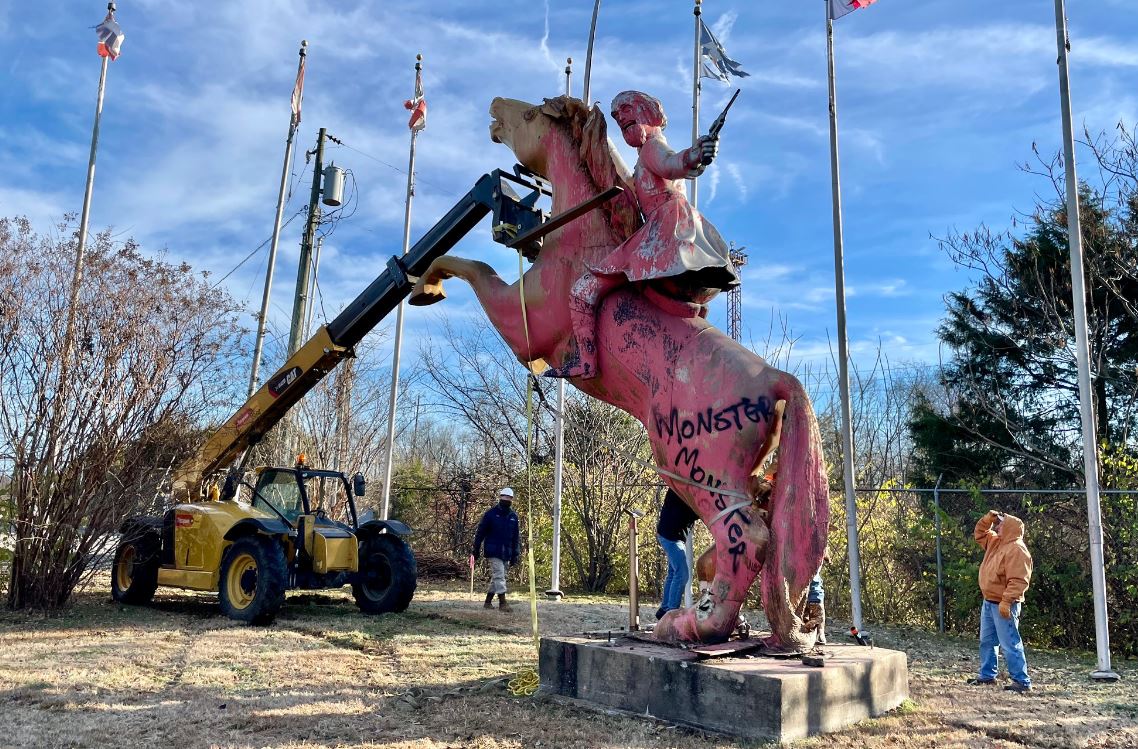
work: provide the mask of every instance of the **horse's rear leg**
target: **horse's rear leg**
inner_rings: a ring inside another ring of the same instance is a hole
[[[751,507],[743,507],[718,520],[710,530],[714,538],[715,574],[708,589],[693,608],[668,612],[656,627],[655,632],[658,639],[675,642],[724,642],[736,628],[739,612],[747,593],[760,570],[761,561],[765,556],[769,533],[766,526]]]

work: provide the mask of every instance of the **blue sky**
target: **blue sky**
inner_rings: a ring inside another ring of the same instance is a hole
[[[574,89],[579,95],[592,2],[516,0],[395,3],[301,0],[122,0],[117,16],[126,34],[122,57],[110,67],[91,226],[107,226],[220,278],[270,235],[298,43],[308,38],[310,53],[300,144],[309,149],[321,125],[355,149],[330,148],[327,155],[356,174],[360,207],[325,243],[320,282],[323,309],[331,316],[400,250],[408,134],[402,101],[412,94],[414,55],[423,52],[430,124],[419,140],[413,240],[435,221],[485,171],[513,163],[508,150],[487,140],[488,103],[497,94],[533,101],[562,93],[565,57],[574,57]],[[1048,0],[925,2],[885,0],[836,22],[850,336],[855,356],[868,357],[880,341],[891,361],[935,362],[943,294],[967,285],[929,237],[987,222],[1000,229],[1050,186],[1016,169],[1036,142],[1045,155],[1060,148],[1053,4]],[[721,157],[701,182],[701,208],[726,237],[747,248],[751,259],[744,273],[745,336],[760,344],[777,314],[796,336],[795,362],[824,364],[835,325],[823,1],[706,0],[703,15],[732,55],[750,72],[722,138]],[[85,0],[46,0],[33,4],[0,0],[0,34],[5,40],[0,100],[0,215],[29,215],[42,230],[81,203],[99,65],[93,32],[106,4]],[[637,87],[661,98],[670,117],[673,146],[690,137],[691,2],[607,0],[601,7],[591,96],[605,107],[617,91]],[[1070,3],[1075,120],[1095,131],[1138,121],[1138,25],[1131,0],[1089,0]],[[273,330],[286,331],[302,221],[297,219],[284,231],[274,293]],[[452,281],[446,304],[407,315],[413,342],[443,312],[452,318],[481,314],[466,287]],[[225,282],[253,313],[259,303],[265,258],[264,249]],[[517,259],[490,241],[484,227],[457,248],[457,254],[482,258],[512,279]],[[706,80],[703,129],[734,88]],[[310,173],[299,182],[285,218],[306,203]],[[726,301],[721,296],[710,319],[726,326]],[[1082,177],[1094,178],[1084,153]]]

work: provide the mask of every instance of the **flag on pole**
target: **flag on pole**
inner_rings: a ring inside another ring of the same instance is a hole
[[[828,0],[830,19],[835,20],[858,9],[864,8],[876,2],[876,0]]]
[[[709,28],[700,19],[701,69],[700,77],[711,78],[725,82],[729,82],[731,76],[748,78],[749,74],[743,71],[739,63],[728,56],[724,48],[714,36]]]
[[[301,60],[291,98],[291,107],[293,115],[293,127],[297,126],[301,121],[301,113],[306,62],[306,55]]]
[[[114,16],[113,12],[109,10],[103,22],[95,28],[98,38],[97,52],[101,57],[108,57],[113,61],[119,56],[124,35]]]
[[[412,112],[408,124],[409,128],[413,131],[417,132],[422,130],[426,127],[427,105],[423,90],[421,74],[421,67],[416,65],[415,94],[413,99],[404,102],[404,107]]]

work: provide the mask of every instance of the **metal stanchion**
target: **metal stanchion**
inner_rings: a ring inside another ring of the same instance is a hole
[[[638,566],[638,520],[645,515],[644,511],[637,509],[626,509],[625,512],[630,516],[629,527],[629,631],[636,631],[640,630],[639,613]]]

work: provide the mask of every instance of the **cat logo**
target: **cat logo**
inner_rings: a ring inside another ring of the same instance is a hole
[[[282,393],[298,379],[301,373],[301,368],[294,366],[278,374],[268,381],[267,387],[271,395],[275,398]]]

